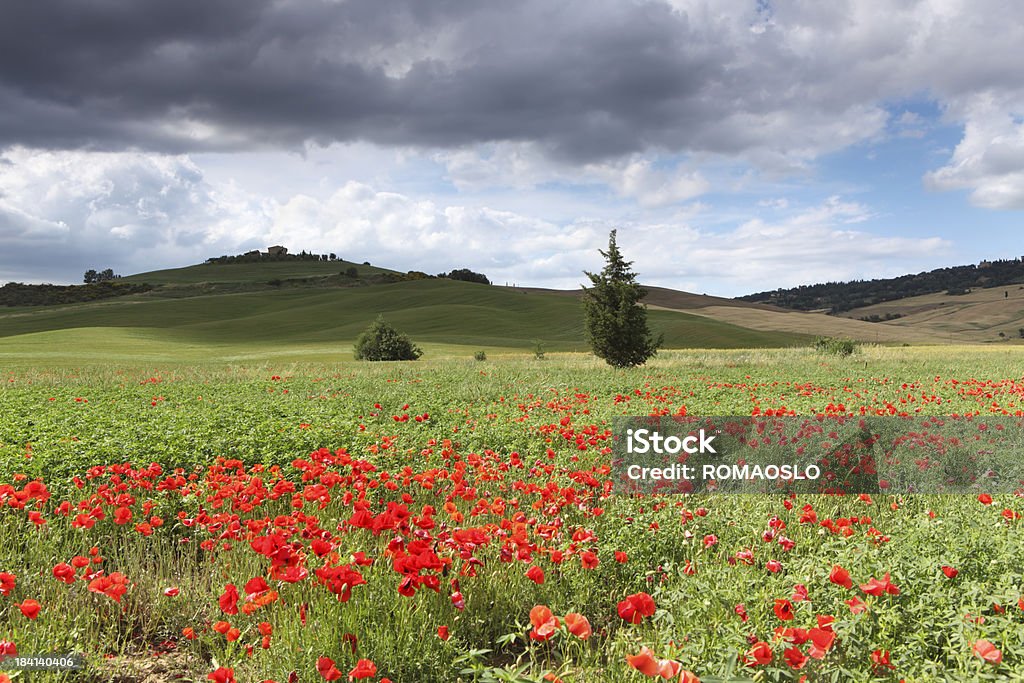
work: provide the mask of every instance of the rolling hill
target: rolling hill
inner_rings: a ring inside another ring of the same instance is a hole
[[[156,285],[179,285],[239,283],[253,284],[285,279],[335,276],[351,267],[356,268],[361,276],[377,275],[397,272],[384,268],[341,260],[329,261],[300,260],[291,260],[242,263],[207,263],[172,269],[145,272],[124,277],[119,281],[131,283],[146,283]]]
[[[798,311],[767,304],[690,293],[650,286],[644,301],[652,311],[663,310],[682,312],[757,331],[845,338],[874,343],[910,343],[921,344],[975,341],[969,334],[944,332],[940,334],[931,329],[918,329],[912,326],[895,326],[839,317],[817,312]],[[576,298],[580,296],[580,290],[558,290],[525,288],[521,290]]]
[[[843,313],[844,317],[860,319],[864,317],[895,318],[884,323],[872,324],[892,329],[916,330],[955,340],[982,341],[1021,340],[1024,324],[1024,285],[1013,284],[1009,286],[973,289],[968,293],[957,295],[936,293],[904,298],[854,309]]]
[[[351,341],[380,313],[431,353],[466,356],[477,350],[520,353],[530,350],[538,339],[547,351],[586,351],[579,291],[491,286],[439,278],[418,279],[386,268],[344,261],[295,260],[249,263],[210,263],[130,275],[116,282],[137,286],[147,283],[153,290],[82,303],[0,308],[0,358],[26,357],[27,350],[73,358],[77,349],[90,348],[112,358],[260,358],[270,354],[331,359],[350,357]],[[877,343],[953,343],[1015,340],[1024,326],[1024,286],[975,290],[965,295],[927,294],[854,309],[840,316],[788,309],[766,303],[694,294],[649,286],[646,302],[652,329],[665,335],[665,348],[742,348],[805,345],[816,335],[842,337]],[[867,316],[890,321],[866,323]]]
[[[0,357],[16,348],[45,346],[50,349],[74,348],[76,343],[90,346],[139,344],[139,354],[159,353],[161,344],[189,355],[233,356],[263,350],[290,348],[349,356],[353,339],[380,313],[426,349],[469,355],[473,350],[520,351],[531,349],[536,339],[549,351],[586,351],[580,305],[572,296],[439,279],[425,279],[359,286],[276,288],[185,296],[167,295],[179,286],[201,286],[207,275],[219,276],[222,283],[258,285],[271,274],[284,275],[286,268],[262,269],[263,265],[286,266],[290,277],[310,277],[299,263],[200,266],[142,274],[124,280],[153,283],[163,280],[170,288],[88,303],[0,310]],[[673,310],[651,310],[649,318],[653,330],[665,333],[665,348],[739,348],[802,345],[810,340],[804,335],[780,331],[751,329],[725,321]]]

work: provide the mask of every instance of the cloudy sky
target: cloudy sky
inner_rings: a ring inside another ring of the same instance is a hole
[[[497,283],[578,287],[584,268],[596,269],[610,228],[619,228],[619,243],[647,283],[729,296],[816,281],[886,276],[1024,253],[1024,11],[1017,0],[270,0],[39,0],[5,4],[0,22],[0,282],[77,282],[87,267],[129,273],[196,263],[213,256],[280,244],[406,270],[436,272],[462,266],[485,272]]]

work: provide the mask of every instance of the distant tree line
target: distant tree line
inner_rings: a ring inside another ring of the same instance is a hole
[[[303,251],[297,254],[287,253],[271,253],[255,251],[237,255],[224,255],[217,257],[211,257],[206,260],[206,264],[219,264],[242,263],[297,261],[322,261],[327,262],[340,260],[336,253],[322,254]]]
[[[341,260],[335,253],[319,254],[303,251],[297,254],[274,252],[262,252],[255,250],[244,254],[234,255],[224,255],[206,259],[207,264],[255,263],[262,262],[302,261],[334,261]],[[409,271],[402,279],[410,280],[439,278],[464,281],[490,285],[491,281],[482,273],[475,272],[466,268],[459,268],[446,273],[440,273],[433,276],[421,271]],[[353,278],[358,277],[358,270],[354,267],[350,267],[340,273]],[[371,265],[368,261],[364,261],[362,265],[367,266]]]
[[[436,275],[439,278],[464,281],[490,285],[491,281],[484,274],[475,272],[471,270],[463,268],[453,270],[448,273],[443,273]]]
[[[468,269],[457,269],[446,273],[441,273],[432,276],[422,271],[408,271],[401,279],[407,280],[440,279],[447,279],[478,283],[490,286],[491,282],[484,274],[475,272]]]
[[[39,306],[77,303],[150,291],[154,286],[147,284],[120,283],[108,280],[82,285],[58,285],[46,284],[34,285],[10,282],[0,288],[0,305],[9,307],[16,306]]]
[[[93,269],[86,270],[83,277],[84,284],[91,284],[109,281],[121,278],[121,275],[115,274],[113,270],[108,268],[99,272]]]
[[[968,265],[945,268],[893,278],[834,282],[761,292],[740,297],[744,301],[770,304],[797,310],[823,310],[835,314],[861,307],[918,295],[946,292],[950,295],[966,294],[973,288],[989,288],[1024,283],[1024,261],[1017,259],[1007,259]]]

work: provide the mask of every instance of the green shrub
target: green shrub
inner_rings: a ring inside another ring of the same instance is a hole
[[[485,361],[487,358],[485,351],[481,350],[476,352],[475,352],[473,357],[477,361]]]
[[[545,360],[545,349],[543,343],[539,339],[533,341],[533,351],[535,359],[540,360]]]
[[[355,358],[359,360],[384,361],[416,360],[422,355],[422,351],[410,341],[406,335],[397,331],[380,316],[358,337],[354,349]]]
[[[858,350],[859,344],[853,340],[819,336],[814,339],[813,347],[817,352],[845,357],[849,356]]]

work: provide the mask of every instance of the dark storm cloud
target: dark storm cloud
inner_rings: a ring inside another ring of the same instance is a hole
[[[792,98],[757,86],[758,71],[730,63],[737,53],[730,27],[705,18],[698,27],[685,15],[660,2],[509,2],[378,0],[275,2],[267,0],[182,0],[172,3],[149,0],[49,0],[7,3],[0,24],[0,146],[114,149],[132,147],[171,152],[264,145],[294,147],[308,141],[323,143],[361,139],[377,143],[451,147],[488,141],[537,141],[555,155],[574,160],[595,160],[656,146],[734,152],[759,144],[761,137],[745,125],[722,127],[722,121],[737,114],[757,118],[779,110]],[[848,103],[842,102],[812,104],[820,114],[841,114]]]

